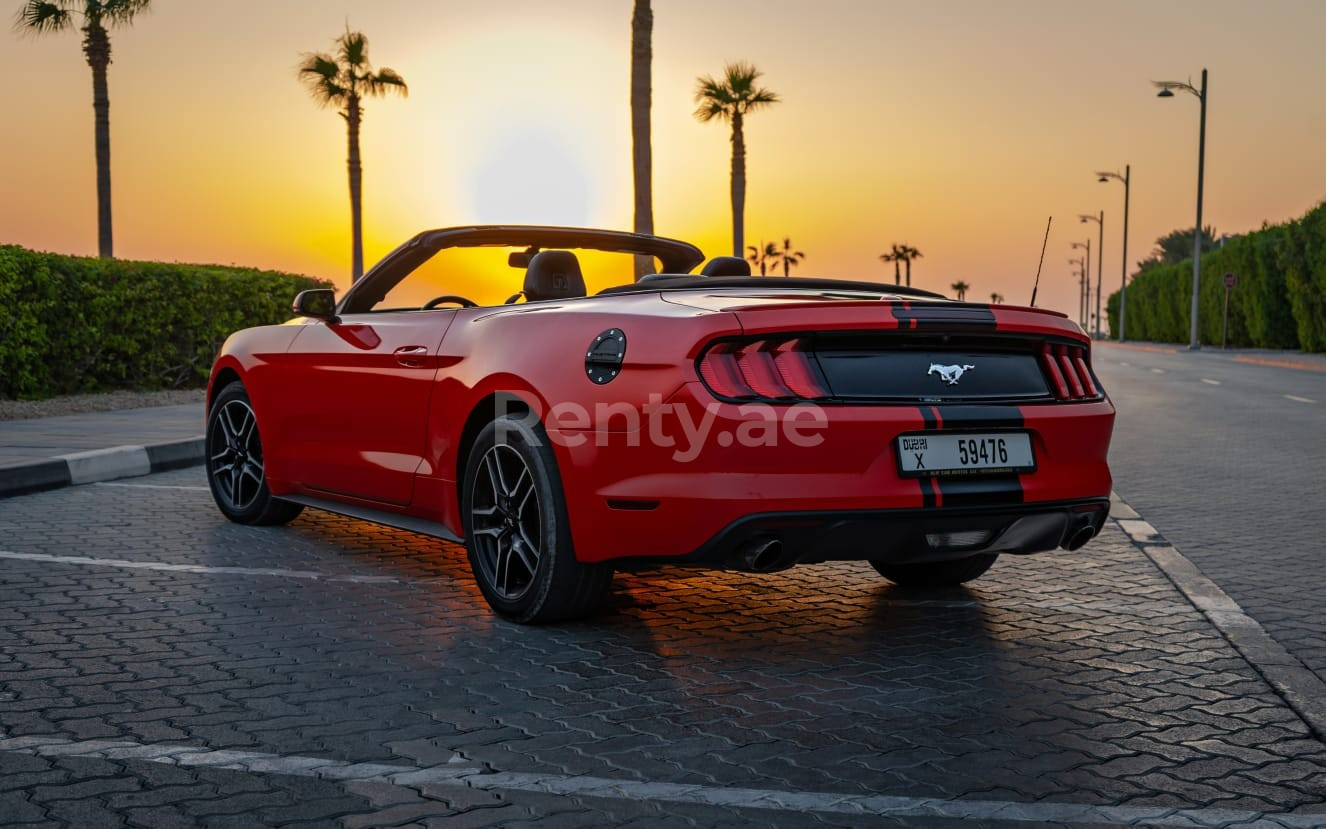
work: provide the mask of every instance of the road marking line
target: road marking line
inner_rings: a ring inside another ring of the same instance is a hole
[[[387,576],[355,575],[339,576],[319,571],[263,568],[193,565],[75,556],[59,556],[35,553],[24,553],[9,551],[0,551],[0,559],[26,560],[71,565],[87,565],[199,574],[249,575],[281,577],[334,582],[375,583],[404,583],[403,579]]]
[[[1302,403],[1313,404],[1317,402],[1313,399],[1289,394],[1285,394],[1284,397],[1289,400]]]
[[[194,574],[209,574],[280,577],[333,582],[368,584],[426,585],[455,582],[449,578],[426,578],[414,579],[372,575],[335,575],[323,572],[270,568],[252,568],[196,565],[75,556],[60,556],[36,553],[23,553],[0,550],[0,560],[24,560],[74,566],[97,566]],[[887,606],[910,607],[1023,609],[1030,608],[1075,613],[1100,611],[1147,617],[1159,613],[1168,613],[1188,605],[1181,601],[1140,601],[1121,604],[1105,600],[1029,600],[1010,598],[985,597],[978,599],[949,600],[884,598],[880,603]]]
[[[1162,374],[1166,373],[1164,369],[1160,368],[1154,368],[1154,367],[1150,369],[1152,373]]]
[[[1213,379],[1207,378],[1201,378],[1201,382],[1207,384],[1217,386],[1221,385],[1221,381]]]
[[[96,482],[95,486],[109,487],[147,489],[166,490],[208,491],[208,487],[202,486],[168,485],[134,484],[105,482]]]
[[[314,778],[347,783],[374,783],[408,787],[418,792],[424,786],[474,788],[489,791],[514,791],[613,800],[669,802],[799,813],[861,814],[886,817],[940,817],[985,824],[991,821],[1096,824],[1141,824],[1164,827],[1276,821],[1278,827],[1320,827],[1320,814],[1263,813],[1254,811],[1216,808],[1183,809],[1170,806],[1102,806],[1072,803],[969,800],[713,786],[605,778],[581,775],[495,772],[469,766],[466,759],[456,754],[446,763],[427,767],[378,763],[361,763],[317,757],[234,750],[219,750],[179,743],[148,744],[108,739],[76,741],[46,736],[0,737],[0,751],[51,757],[76,757],[140,761],[179,766]]]
[[[1114,519],[1120,527],[1196,609],[1203,613],[1245,660],[1299,717],[1313,735],[1326,741],[1326,683],[1291,654],[1234,600],[1171,544],[1150,524],[1140,519]]]

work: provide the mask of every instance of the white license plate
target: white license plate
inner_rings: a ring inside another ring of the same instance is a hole
[[[1021,432],[955,434],[929,433],[902,435],[897,438],[900,471],[904,476],[917,477],[1005,474],[1035,471],[1035,463],[1029,434]]]

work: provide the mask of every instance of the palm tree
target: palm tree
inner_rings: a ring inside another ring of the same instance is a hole
[[[995,292],[991,293],[991,300],[992,304],[1000,304],[1004,302],[1004,298],[1002,294]]]
[[[746,257],[751,263],[759,267],[761,276],[766,276],[768,265],[777,259],[779,254],[776,246],[773,242],[763,243],[758,247],[754,246],[747,246],[747,250],[751,253]]]
[[[749,112],[780,102],[777,93],[755,85],[762,73],[749,63],[737,62],[726,65],[722,79],[717,80],[710,76],[703,76],[697,79],[695,101],[698,105],[694,116],[703,123],[718,119],[730,122],[732,151],[730,188],[733,219],[733,256],[742,256],[744,240],[744,210],[746,186],[744,120]]]
[[[910,267],[913,259],[922,258],[921,252],[915,248],[905,244],[901,246],[903,254],[903,260],[905,264],[906,286],[911,287]]]
[[[970,285],[964,281],[959,280],[958,282],[953,283],[950,287],[957,295],[957,299],[960,301],[965,300],[965,293],[970,289]]]
[[[900,263],[903,259],[900,255],[900,248],[897,244],[893,244],[891,252],[879,256],[880,260],[885,263],[892,262],[895,266],[895,285],[901,285],[901,278]]]
[[[112,258],[113,252],[108,83],[107,73],[111,58],[111,52],[108,28],[129,24],[138,13],[147,10],[151,0],[25,0],[17,15],[15,26],[16,30],[39,34],[64,31],[74,26],[76,13],[80,19],[85,59],[92,70],[94,99],[94,132],[97,196],[98,230],[98,253],[101,258]]]
[[[336,55],[324,53],[303,53],[297,74],[320,106],[334,106],[347,123],[349,184],[352,214],[352,279],[357,280],[363,273],[362,208],[362,169],[360,156],[359,135],[363,112],[360,100],[366,97],[378,97],[390,93],[409,94],[404,78],[392,69],[385,68],[375,71],[368,60],[368,40],[362,33],[350,31],[347,26],[346,32],[335,40]]]
[[[792,244],[789,237],[785,237],[781,251],[776,251],[775,255],[782,264],[785,278],[790,276],[790,268],[800,263],[807,256],[804,252],[792,250]]]
[[[634,206],[634,232],[653,234],[652,193],[651,103],[652,15],[650,0],[635,0],[632,21],[630,102],[633,156]],[[635,259],[635,278],[654,272],[653,256],[637,255]]]

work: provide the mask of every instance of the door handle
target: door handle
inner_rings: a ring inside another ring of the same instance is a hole
[[[410,367],[417,367],[423,365],[428,353],[427,347],[423,346],[404,346],[399,348],[395,349],[394,354],[398,363],[403,366]]]

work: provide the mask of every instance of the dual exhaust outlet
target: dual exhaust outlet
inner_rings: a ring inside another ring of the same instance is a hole
[[[797,552],[788,549],[781,539],[774,536],[759,536],[744,543],[732,558],[731,566],[738,570],[757,573],[770,573],[788,569],[798,563],[800,556]],[[1077,551],[1098,534],[1093,522],[1088,519],[1085,523],[1081,523],[1067,532],[1060,546],[1067,551]],[[976,547],[985,547],[991,535],[986,533],[983,541]]]

